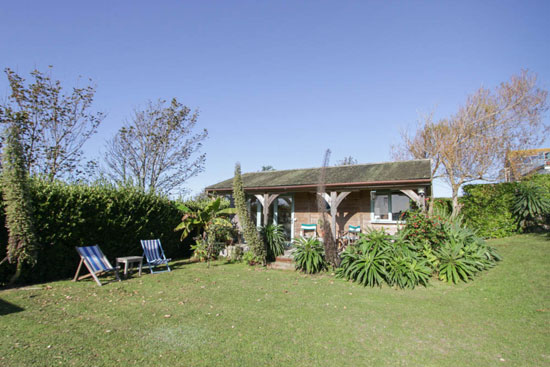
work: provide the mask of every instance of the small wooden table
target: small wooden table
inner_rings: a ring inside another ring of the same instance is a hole
[[[136,264],[139,263],[139,276],[141,276],[142,271],[142,267],[143,257],[141,256],[129,256],[125,257],[120,257],[116,258],[116,261],[117,266],[118,268],[119,264],[124,264],[124,277],[127,278],[128,274],[128,268],[132,266],[132,264]]]

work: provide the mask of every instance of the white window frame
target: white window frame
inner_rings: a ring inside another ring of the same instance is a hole
[[[391,217],[393,216],[392,209],[392,194],[397,194],[407,196],[403,192],[399,191],[391,190],[384,190],[380,191],[373,190],[371,193],[371,223],[385,223],[396,224],[403,223],[405,221],[395,220]],[[388,196],[388,219],[376,219],[375,216],[374,201],[376,196]]]

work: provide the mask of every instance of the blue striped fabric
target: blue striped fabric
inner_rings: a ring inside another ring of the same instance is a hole
[[[141,244],[148,263],[153,264],[160,264],[167,263],[169,260],[165,256],[159,239],[152,240],[141,240]]]
[[[359,226],[354,226],[350,225],[348,231],[352,233],[360,233],[361,231],[361,227]]]
[[[97,245],[96,246],[76,247],[80,255],[85,258],[88,263],[92,268],[94,272],[109,270],[112,268],[106,264],[104,260],[105,257]]]

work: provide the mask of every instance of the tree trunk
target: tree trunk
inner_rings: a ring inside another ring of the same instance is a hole
[[[453,186],[452,189],[452,212],[451,217],[454,218],[459,214],[461,208],[458,201],[458,194],[459,186]]]

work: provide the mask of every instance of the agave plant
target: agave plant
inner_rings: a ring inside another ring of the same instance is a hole
[[[278,256],[284,253],[285,242],[284,229],[282,225],[269,224],[261,228],[260,233],[266,245],[267,251],[267,261],[273,261]]]
[[[326,269],[327,265],[324,255],[324,248],[320,241],[314,238],[299,238],[296,242],[294,258],[296,269],[309,274],[316,273]]]
[[[526,184],[522,183],[518,187],[516,191],[512,209],[518,223],[522,227],[526,227],[531,223],[535,224],[543,215],[550,213],[550,199],[543,187],[532,184]]]
[[[455,284],[461,281],[466,282],[474,278],[474,276],[480,269],[475,257],[469,256],[464,250],[461,243],[456,242],[451,239],[435,252],[439,262],[437,270],[439,274],[439,278],[444,281],[455,283]]]
[[[365,286],[381,286],[387,276],[386,266],[390,260],[390,248],[391,244],[387,234],[382,230],[373,230],[358,239],[354,245],[348,247],[341,255],[342,259],[340,266],[337,270],[336,274],[340,277],[357,282]]]
[[[417,252],[413,251],[401,237],[395,237],[392,250],[390,252],[389,260],[387,264],[387,281],[389,285],[395,286],[401,288],[414,288],[419,284],[426,286],[433,270],[428,265],[428,260],[423,257],[419,257]]]

